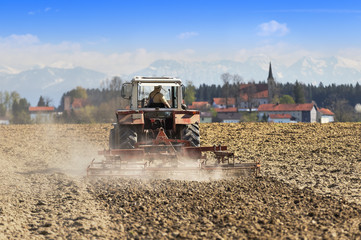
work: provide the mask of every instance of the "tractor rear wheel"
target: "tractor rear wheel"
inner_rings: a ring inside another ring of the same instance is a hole
[[[191,144],[191,146],[198,147],[200,146],[200,140],[199,127],[198,123],[194,123],[196,124],[192,124],[186,125],[183,131],[182,139],[184,140],[188,140]]]
[[[115,149],[117,148],[116,143],[116,127],[115,127],[110,130],[109,139],[109,148],[111,149]]]
[[[109,141],[109,145],[110,149],[130,149],[134,148],[136,143],[137,143],[137,134],[134,130],[127,126],[114,126],[114,128],[110,130]]]
[[[122,126],[120,127],[119,128],[119,148],[122,149],[132,149],[134,148],[136,143],[137,143],[137,134],[134,130],[127,126]]]

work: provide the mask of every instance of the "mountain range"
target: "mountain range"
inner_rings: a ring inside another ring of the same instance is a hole
[[[45,67],[25,71],[15,74],[0,72],[0,91],[17,91],[21,97],[25,97],[30,102],[32,106],[36,105],[40,96],[47,97],[52,100],[51,104],[55,106],[59,106],[61,97],[64,93],[73,89],[77,86],[81,86],[85,88],[96,88],[100,87],[101,81],[107,78],[106,74],[91,70],[79,67],[68,69]]]
[[[62,94],[78,86],[86,88],[98,88],[103,80],[110,77],[107,74],[84,68],[78,67],[70,69],[54,68],[50,67],[36,68],[18,73],[11,73],[15,70],[7,66],[0,66],[0,91],[16,91],[33,105],[37,104],[40,95],[51,98],[55,106],[59,105]],[[154,62],[145,68],[128,75],[120,75],[123,80],[128,81],[134,76],[173,76],[181,78],[186,84],[189,80],[196,86],[203,84],[223,84],[220,76],[224,73],[237,74],[241,76],[245,82],[252,80],[258,81],[266,81],[270,63],[267,57],[263,56],[254,56],[242,62],[227,60],[196,62],[186,62],[171,60],[159,60]],[[361,81],[361,62],[339,57],[321,58],[303,57],[290,66],[281,64],[274,60],[272,62],[272,69],[275,80],[282,83],[298,81],[307,84],[312,84],[317,85],[321,82],[325,85],[334,84],[354,84]]]

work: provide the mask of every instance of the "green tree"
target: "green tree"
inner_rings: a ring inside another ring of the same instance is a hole
[[[7,109],[11,109],[12,104],[11,101],[11,96],[9,92],[5,91],[4,96],[5,94],[4,99],[4,104],[5,104]]]
[[[12,110],[13,117],[12,119],[12,123],[17,124],[26,124],[31,123],[31,120],[29,112],[29,107],[30,105],[25,98],[20,98],[22,99],[13,101]]]
[[[235,98],[235,105],[237,109],[237,112],[240,104],[241,92],[241,85],[242,85],[244,81],[242,77],[240,75],[236,74],[234,75],[233,76],[233,86],[234,84],[233,94]]]
[[[46,106],[45,101],[44,99],[41,95],[40,98],[39,98],[37,106],[41,107],[39,106],[45,106],[45,104]]]
[[[246,96],[246,100],[250,114],[252,112],[252,108],[256,105],[256,101],[255,97],[257,90],[256,85],[254,80],[248,82],[248,86],[245,91],[247,98]]]
[[[83,88],[79,86],[77,86],[76,89],[74,89],[70,91],[68,96],[71,96],[73,100],[75,98],[87,99],[87,93],[86,89]]]
[[[188,81],[185,90],[184,100],[187,105],[191,105],[195,100],[196,99],[195,95],[196,93],[196,89],[194,85],[193,85],[191,81]]]
[[[258,120],[258,116],[257,112],[244,112],[244,113],[241,118],[240,121],[241,122],[257,122]]]
[[[4,93],[2,92],[0,92],[0,116],[2,117],[6,115],[6,106],[4,102]]]
[[[279,100],[280,103],[283,104],[294,104],[295,102],[292,96],[288,95],[283,95]]]
[[[6,109],[7,111],[6,107],[4,103],[0,103],[0,116],[3,117],[6,115]]]
[[[294,98],[296,103],[301,104],[305,103],[304,89],[302,85],[296,80],[296,82],[294,88],[294,94],[295,98]]]
[[[262,116],[261,121],[262,122],[268,122],[268,115],[264,113]]]
[[[221,76],[222,82],[223,80],[223,87],[222,85],[223,90],[222,88],[223,95],[225,98],[225,106],[227,109],[229,94],[230,96],[230,82],[232,77],[231,74],[227,73],[223,73]]]

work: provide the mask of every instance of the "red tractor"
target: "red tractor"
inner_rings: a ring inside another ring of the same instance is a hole
[[[129,109],[120,109],[115,112],[117,120],[110,132],[109,143],[109,149],[98,152],[106,158],[100,162],[93,161],[88,168],[88,175],[94,176],[113,175],[127,176],[132,175],[146,175],[157,172],[167,172],[171,173],[189,171],[217,171],[249,169],[259,172],[260,163],[235,163],[234,154],[226,151],[226,146],[201,147],[199,130],[200,114],[198,110],[187,110],[183,102],[182,92],[184,88],[180,79],[168,77],[134,77],[131,82],[123,84],[121,93],[122,97],[130,101]],[[164,104],[152,106],[152,92],[156,89],[160,89],[158,98],[163,98]],[[209,158],[202,152],[214,152],[214,157],[211,162]]]

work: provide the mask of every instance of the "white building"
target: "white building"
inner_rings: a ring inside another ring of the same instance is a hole
[[[264,115],[268,116],[271,114],[287,114],[291,115],[293,119],[297,122],[308,122],[312,123],[317,122],[317,109],[314,103],[307,103],[305,104],[264,104],[259,106],[258,109],[259,114],[258,116],[261,120]]]
[[[54,113],[55,108],[53,107],[42,106],[40,107],[29,107],[30,116],[32,121],[36,123],[50,123],[54,120],[53,119],[55,112]]]
[[[322,108],[318,110],[318,114],[319,122],[322,123],[327,123],[334,122],[334,113],[330,111],[331,110],[324,108]]]
[[[268,120],[268,122],[281,123],[288,123],[295,122],[291,119],[294,118],[289,114],[270,114]]]

